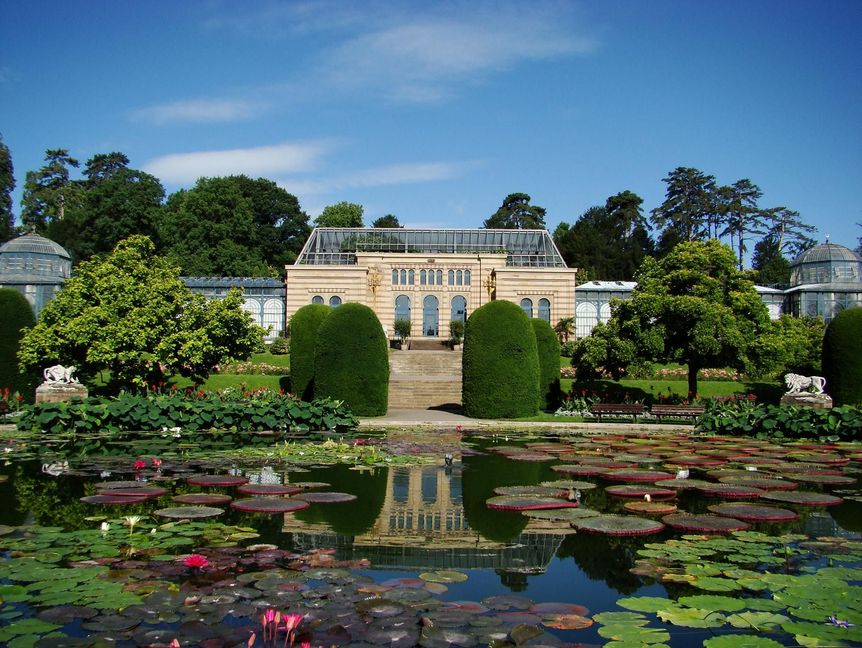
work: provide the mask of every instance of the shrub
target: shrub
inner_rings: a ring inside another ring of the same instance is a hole
[[[3,288],[0,291],[0,389],[8,388],[12,394],[16,392],[28,398],[38,379],[35,372],[21,373],[18,369],[18,352],[21,339],[23,335],[22,329],[34,326],[35,320],[32,308],[24,296],[15,289]]]
[[[537,414],[537,393],[539,381],[539,362],[535,336],[529,319],[520,307],[510,302],[501,300],[491,302],[474,311],[467,321],[464,340],[462,398],[466,414],[471,417],[484,418],[513,418]]]
[[[855,405],[862,404],[862,308],[843,309],[828,325],[823,342],[822,362],[823,372],[826,379],[826,389],[833,399],[836,405]]]
[[[398,336],[402,346],[410,336],[411,332],[411,321],[408,319],[396,319],[393,326],[395,335]]]
[[[291,388],[298,397],[307,400],[313,399],[315,375],[315,347],[318,329],[323,321],[332,313],[332,309],[328,306],[320,304],[309,304],[297,310],[290,320],[291,331],[290,360]]]
[[[276,355],[287,355],[290,351],[290,342],[289,338],[280,335],[274,339],[269,348],[269,353]]]
[[[454,319],[450,321],[450,341],[452,345],[456,345],[460,344],[464,336],[465,326],[465,322],[461,319]]]
[[[557,408],[561,400],[560,373],[560,344],[556,334],[550,324],[541,319],[531,319],[530,321],[536,338],[539,368],[538,403],[539,408],[553,411]]]
[[[334,310],[323,321],[318,328],[315,355],[314,393],[316,398],[329,398],[343,401],[357,416],[376,416],[385,414],[388,406],[388,384],[389,378],[388,343],[380,321],[369,307],[356,303],[347,303]]]

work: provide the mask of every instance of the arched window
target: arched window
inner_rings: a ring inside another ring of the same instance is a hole
[[[407,279],[407,273],[405,269],[401,269],[400,274],[400,281],[401,285],[406,285]]]
[[[471,271],[469,270],[465,270],[464,273],[464,285],[471,285]]]
[[[451,299],[451,320],[459,320],[466,321],[466,300],[462,295],[457,295]]]
[[[459,269],[456,273],[456,285],[461,286],[459,285],[463,285],[463,272]]]
[[[451,285],[450,286],[455,284],[455,271],[450,269],[448,272],[448,285]]]
[[[324,304],[324,300],[322,296],[318,295],[316,295],[312,297],[311,303],[314,304]]]
[[[395,300],[395,320],[411,320],[411,315],[410,300],[407,295],[398,295]]]
[[[439,317],[438,300],[436,296],[432,295],[426,295],[423,301],[423,335],[427,337],[437,337],[439,333]]]
[[[538,318],[550,323],[551,316],[550,311],[550,301],[545,298],[541,298],[538,303]]]
[[[437,280],[437,285],[443,285],[443,274],[442,270],[437,270],[436,274]]]
[[[254,324],[259,325],[263,324],[262,320],[261,305],[258,301],[246,299],[241,306],[241,309],[251,314]]]
[[[431,285],[435,285],[435,273],[433,270],[429,270],[431,271],[428,271],[428,284]]]
[[[528,298],[521,299],[520,305],[529,318],[533,318],[533,304],[532,300]]]
[[[398,281],[398,270],[394,269],[392,271],[392,283],[393,285],[397,285]]]
[[[426,285],[427,281],[426,271],[425,270],[421,270],[419,274],[420,274],[420,285]]]
[[[334,308],[339,306],[342,304],[342,300],[339,296],[335,295],[334,295],[330,297],[329,301],[329,305]]]
[[[411,268],[408,273],[408,284],[410,285],[414,285],[415,279],[415,271]]]
[[[284,323],[284,302],[277,299],[267,299],[264,305],[263,314],[263,327],[268,330],[267,337],[280,335],[283,329]]]
[[[578,303],[576,310],[576,319],[575,321],[576,337],[580,339],[589,335],[594,327],[598,322],[598,310],[594,304],[588,302]]]

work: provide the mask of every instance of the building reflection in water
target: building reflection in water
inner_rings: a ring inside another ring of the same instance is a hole
[[[359,535],[347,536],[334,533],[327,524],[308,524],[291,515],[285,515],[283,531],[292,535],[294,549],[336,548],[340,559],[368,558],[374,568],[412,571],[435,569],[496,569],[504,584],[511,583],[511,589],[521,589],[521,575],[543,573],[557,552],[565,533],[571,531],[562,525],[530,525],[512,541],[504,543],[488,540],[471,528],[464,509],[461,466],[420,466],[389,468],[384,499],[378,517],[369,530]]]

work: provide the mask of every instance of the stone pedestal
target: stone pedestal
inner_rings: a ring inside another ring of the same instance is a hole
[[[35,403],[46,403],[67,402],[76,399],[85,399],[88,395],[88,391],[86,387],[79,383],[42,383],[36,390]]]
[[[833,405],[831,397],[826,393],[819,394],[803,392],[797,393],[785,393],[782,397],[780,403],[783,405],[793,405],[802,407],[806,407],[832,409]]]

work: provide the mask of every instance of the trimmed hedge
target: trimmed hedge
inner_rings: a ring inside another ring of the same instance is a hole
[[[462,400],[466,415],[477,418],[514,418],[537,414],[537,397],[539,381],[539,363],[536,339],[529,319],[522,309],[511,302],[501,300],[491,302],[475,310],[470,316],[466,326],[462,361],[463,367]]]
[[[33,311],[29,303],[23,295],[15,289],[7,288],[0,288],[0,389],[8,388],[11,393],[19,392],[28,400],[32,400],[32,396],[29,392],[33,390],[38,381],[34,374],[23,374],[19,372],[17,355],[22,335],[22,329],[34,326],[36,321]]]
[[[833,398],[835,405],[862,405],[862,308],[844,309],[832,319],[825,332],[822,353],[822,366],[826,384],[826,390]]]
[[[333,308],[320,304],[309,304],[300,308],[290,319],[291,338],[290,343],[290,365],[291,387],[295,395],[305,400],[311,400],[314,394],[315,366],[315,348],[318,329],[323,321],[332,313]]]
[[[555,411],[561,402],[560,371],[560,343],[551,325],[542,319],[533,318],[531,324],[536,338],[539,368],[538,404],[540,409],[545,410]]]
[[[314,394],[316,398],[329,398],[343,401],[354,414],[361,416],[380,416],[386,413],[388,406],[388,383],[389,379],[388,342],[380,321],[369,307],[356,303],[347,303],[333,310],[318,327],[315,354]]]

